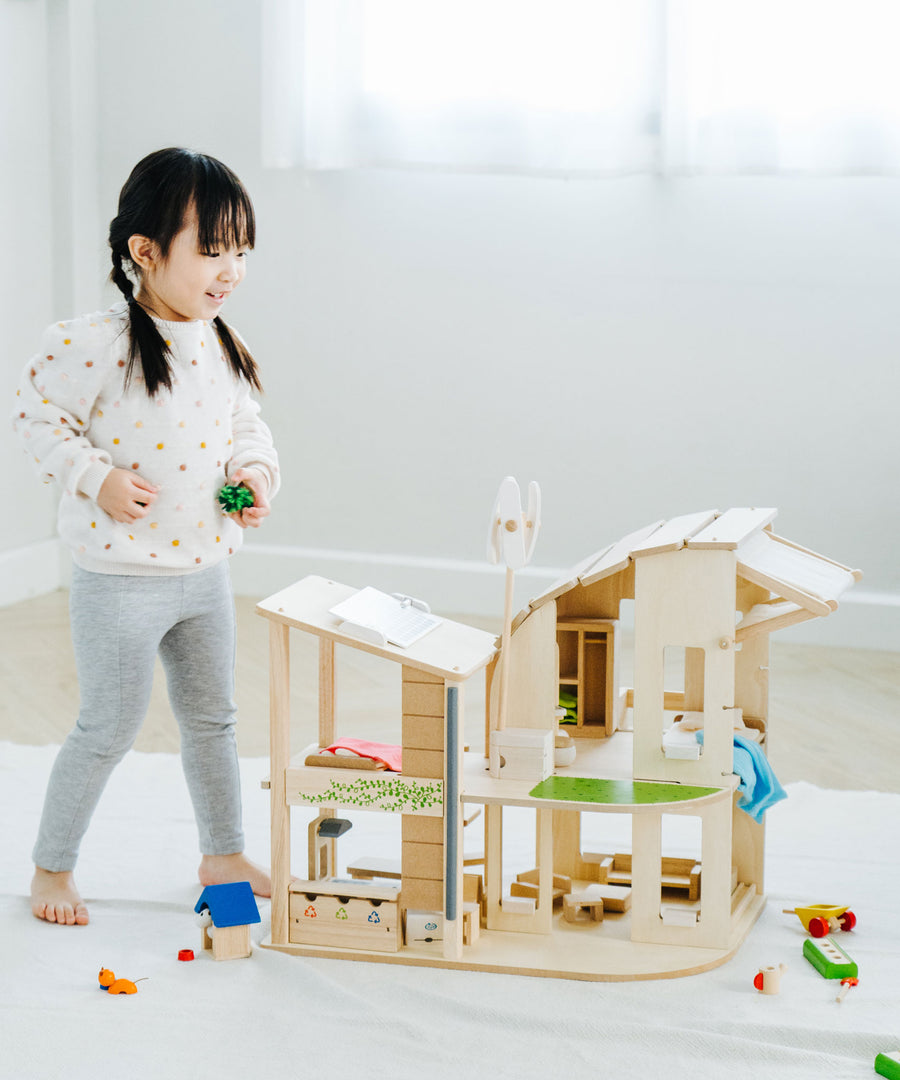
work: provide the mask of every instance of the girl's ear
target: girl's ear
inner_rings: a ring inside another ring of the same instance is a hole
[[[132,263],[143,271],[147,271],[155,264],[159,262],[159,248],[155,241],[139,234],[134,234],[128,238],[128,250]]]

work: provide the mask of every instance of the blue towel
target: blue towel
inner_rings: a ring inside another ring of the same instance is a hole
[[[772,769],[766,756],[758,744],[738,734],[734,734],[734,758],[733,771],[741,778],[738,787],[739,796],[737,805],[759,823],[767,809],[787,796]],[[697,731],[698,742],[703,743],[703,731]]]

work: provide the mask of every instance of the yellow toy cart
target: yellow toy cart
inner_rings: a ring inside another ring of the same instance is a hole
[[[828,933],[838,931],[849,931],[853,929],[857,921],[855,914],[847,907],[823,904],[814,904],[790,909],[783,909],[786,914],[796,914],[807,931],[815,938],[825,937]]]

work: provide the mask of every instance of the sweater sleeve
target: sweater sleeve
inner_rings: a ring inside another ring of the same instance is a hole
[[[18,383],[13,428],[45,483],[58,482],[65,491],[82,493],[95,500],[112,466],[110,455],[95,448],[90,441],[91,416],[105,380],[110,361],[108,337],[103,328],[82,319],[67,323],[56,323],[45,331],[39,351],[26,366]]]
[[[267,497],[271,498],[277,493],[280,483],[278,460],[270,430],[260,417],[260,405],[251,395],[249,385],[243,380],[238,380],[236,390],[232,415],[233,452],[227,468],[228,477],[241,468],[257,468],[269,479]]]

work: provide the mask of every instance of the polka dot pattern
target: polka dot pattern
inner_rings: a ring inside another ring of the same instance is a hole
[[[270,436],[245,385],[232,378],[221,349],[204,323],[165,324],[173,376],[172,388],[148,399],[138,366],[127,383],[127,318],[122,305],[105,314],[58,324],[47,331],[44,346],[26,368],[16,394],[21,404],[14,424],[45,482],[58,480],[62,489],[60,534],[87,569],[147,567],[151,573],[196,569],[237,551],[243,535],[239,527],[221,514],[215,495],[239,466],[260,467],[274,477],[277,463]],[[157,486],[150,513],[124,526],[101,512],[95,499],[111,467],[127,470],[134,478]]]

